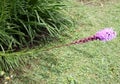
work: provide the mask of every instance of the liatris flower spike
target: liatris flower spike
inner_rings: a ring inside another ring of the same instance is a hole
[[[104,41],[109,41],[115,38],[116,36],[116,32],[111,28],[106,28],[101,30],[97,32],[96,33],[96,34],[92,36],[78,40],[70,43],[57,46],[53,47],[49,49],[46,50],[49,50],[55,48],[59,48],[65,46],[69,46],[75,44],[85,43],[91,41],[97,40]]]
[[[109,41],[115,38],[116,36],[116,32],[111,28],[107,28],[99,31],[95,34],[96,38],[97,38],[102,41]]]
[[[97,32],[96,33],[95,35],[85,38],[72,42],[71,44],[77,44],[84,43],[95,40],[105,41],[103,42],[108,41],[109,41],[115,38],[116,36],[116,32],[111,28],[106,28]]]

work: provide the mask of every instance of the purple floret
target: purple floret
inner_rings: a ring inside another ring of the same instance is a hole
[[[107,41],[111,40],[116,37],[116,32],[111,28],[106,28],[104,29],[99,31],[95,34],[96,38],[102,41]]]

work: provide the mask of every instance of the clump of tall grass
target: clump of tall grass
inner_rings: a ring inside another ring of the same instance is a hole
[[[0,72],[1,70],[6,71],[8,71],[15,68],[20,68],[18,67],[23,66],[25,61],[32,57],[37,56],[37,53],[34,53],[34,55],[30,54],[32,53],[30,50],[30,53],[19,51],[21,52],[18,52],[10,53],[11,52],[21,49],[25,47],[28,47],[41,43],[42,40],[39,40],[43,38],[43,39],[51,37],[58,37],[63,30],[68,27],[72,25],[72,21],[68,15],[66,13],[66,6],[63,1],[65,0],[0,0]],[[36,51],[37,50],[33,51],[36,52]],[[5,52],[10,52],[8,53]]]
[[[0,49],[3,51],[8,50],[19,49],[23,47],[33,45],[33,44],[38,42],[40,38],[44,38],[44,37],[49,35],[55,37],[62,31],[63,31],[65,27],[71,24],[71,22],[63,12],[65,5],[63,4],[63,0],[1,0],[0,3]]]

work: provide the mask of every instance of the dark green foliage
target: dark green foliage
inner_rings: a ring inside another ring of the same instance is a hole
[[[11,70],[13,70],[16,68],[21,68],[19,67],[25,65],[25,63],[24,62],[30,58],[34,57],[36,53],[33,54],[31,51],[30,52],[28,55],[27,52],[21,52],[23,51],[17,52],[11,53],[11,52],[22,49],[22,48],[26,47],[30,47],[37,44],[42,43],[39,41],[43,41],[41,39],[47,38],[49,37],[53,37],[57,38],[63,30],[72,24],[72,22],[69,16],[64,13],[65,11],[65,7],[67,7],[63,4],[63,0],[0,0],[0,52],[0,70],[2,70],[8,72]],[[32,53],[32,55],[30,54]]]
[[[71,21],[68,19],[65,18],[69,17],[64,15],[62,7],[63,8],[66,6],[62,4],[63,0],[0,0],[0,49],[3,51],[8,50],[19,49],[23,47],[29,46],[35,44],[39,41],[40,38],[43,38],[47,36],[57,37],[62,30],[64,30],[65,27],[71,24]]]

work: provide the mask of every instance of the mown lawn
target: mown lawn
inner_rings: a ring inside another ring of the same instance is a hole
[[[77,21],[75,27],[67,30],[64,32],[66,36],[60,36],[61,40],[57,41],[54,42],[54,41],[48,44],[42,48],[38,48],[31,51],[31,54],[36,55],[36,58],[30,60],[27,65],[23,68],[21,73],[18,69],[16,76],[15,74],[13,74],[13,78],[10,80],[10,84],[119,84],[120,82],[120,0],[114,0],[103,2],[98,1],[87,3],[89,2],[82,3],[71,0],[71,3],[65,2],[69,5],[67,9],[69,14]],[[95,32],[106,27],[113,27],[113,28],[117,33],[117,38],[111,41],[107,42],[103,42],[97,41],[91,42],[84,44],[74,45],[66,47],[56,48],[54,48],[48,51],[42,51],[54,46],[63,44],[71,42],[75,40],[89,36],[95,34]]]

